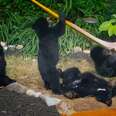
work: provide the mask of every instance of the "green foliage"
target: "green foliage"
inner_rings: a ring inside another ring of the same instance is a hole
[[[109,36],[116,35],[116,17],[113,17],[115,18],[111,19],[108,21],[103,22],[100,26],[99,29],[102,33],[102,31],[107,31]],[[114,14],[114,16],[115,16],[115,15]]]
[[[0,0],[0,41],[7,41],[8,44],[21,44],[25,47],[24,48],[23,50],[25,54],[37,55],[37,43],[38,43],[36,35],[31,28],[31,26],[36,19],[41,16],[48,16],[48,14],[47,14],[37,6],[30,1],[32,0]],[[110,17],[109,13],[110,14],[114,14],[115,10],[115,5],[114,0],[104,0],[60,0],[64,2],[57,3],[53,0],[40,0],[38,1],[49,7],[55,10],[58,10],[56,11],[60,13],[64,12],[65,16],[71,16],[72,21],[74,19],[76,24],[85,29],[93,34],[98,36],[99,34],[98,28],[99,24]],[[68,27],[67,26],[65,35],[60,40],[60,53],[63,55],[68,54],[74,47],[79,46],[83,48],[89,48],[91,45],[91,43],[87,41],[87,39],[81,35],[74,31]],[[98,24],[90,24],[86,23],[83,21],[83,17],[92,17],[97,19],[98,20]],[[109,32],[110,34],[111,35],[115,33],[114,28],[111,27]],[[114,23],[111,24],[114,25]]]
[[[65,34],[60,40],[60,53],[62,56],[67,55],[72,52],[72,49],[77,46],[79,46],[84,49],[87,48],[89,48],[91,44],[92,43],[88,42],[88,40],[84,37],[70,28],[67,27],[66,30]]]
[[[105,7],[108,7],[108,5],[106,1],[107,0],[73,0],[71,1],[75,3],[71,5],[73,6],[72,7],[76,9],[77,10],[81,10],[84,14],[86,16],[94,16],[95,14],[99,14],[103,12],[104,9],[105,11]]]
[[[7,41],[8,44],[22,44],[24,47],[24,53],[33,54],[35,54],[35,51],[37,47],[36,41],[37,41],[35,33],[33,32],[31,28],[32,22],[32,17],[23,17],[19,15],[16,13],[12,14],[14,13],[10,13],[9,16],[9,17],[6,21],[2,21],[2,23],[0,25],[0,37],[2,41]],[[33,19],[35,18],[34,16]]]

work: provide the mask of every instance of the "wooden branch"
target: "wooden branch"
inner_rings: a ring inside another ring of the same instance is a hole
[[[88,32],[81,28],[75,24],[74,25],[71,21],[65,20],[65,23],[72,28],[85,36],[91,41],[95,42],[100,45],[106,48],[111,50],[115,50],[116,52],[116,42],[108,42],[100,39],[94,36]],[[56,18],[59,18],[59,15],[55,12],[45,6],[39,2],[35,0],[30,0],[37,5],[45,11]]]

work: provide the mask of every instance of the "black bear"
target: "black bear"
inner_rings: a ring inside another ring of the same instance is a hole
[[[4,55],[3,47],[1,45],[0,43],[0,86],[6,86],[17,81],[14,80],[9,78],[6,74],[6,63]]]
[[[100,75],[109,77],[116,76],[116,52],[109,50],[98,46],[96,47],[95,47],[91,50],[90,55],[95,64],[96,69],[97,71]]]
[[[74,67],[67,69],[63,71],[61,71],[61,73],[62,83],[66,85],[68,83],[70,83],[78,79],[79,79],[80,75],[81,75],[81,73],[79,69],[75,67]]]
[[[64,96],[65,96],[71,99],[76,98],[90,96],[95,96],[97,100],[102,102],[108,105],[109,106],[111,106],[112,102],[112,88],[109,84],[108,82],[103,79],[100,78],[94,74],[90,73],[91,72],[86,72],[81,74],[78,69],[79,68],[73,68],[74,70],[75,80],[71,78],[66,78],[69,76],[63,77],[63,82],[67,82],[68,83],[63,83],[62,85]],[[67,70],[70,70],[70,69],[68,69],[65,71],[61,73],[67,73]],[[75,70],[77,70],[77,74],[75,76]],[[73,71],[71,67],[71,70],[72,75],[73,75]],[[62,74],[65,75],[67,74]]]
[[[39,39],[39,43],[38,58],[38,64],[40,72],[41,75],[44,82],[46,88],[48,89],[52,89],[53,92],[57,94],[60,94],[61,92],[61,88],[59,80],[60,74],[59,70],[56,67],[57,63],[59,59],[59,46],[58,41],[59,37],[63,35],[65,31],[65,22],[64,17],[61,16],[58,23],[53,27],[49,27],[49,24],[46,18],[41,17],[34,23],[32,27],[35,31],[37,34]]]

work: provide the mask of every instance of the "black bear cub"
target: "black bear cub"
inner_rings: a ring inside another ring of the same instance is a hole
[[[53,92],[57,94],[61,94],[61,88],[59,80],[60,74],[59,70],[56,67],[57,63],[59,59],[59,45],[58,43],[59,37],[63,35],[65,31],[65,22],[64,17],[60,17],[59,22],[53,27],[49,27],[49,24],[45,17],[41,17],[34,23],[32,27],[35,31],[38,36],[39,40],[38,59],[38,64],[40,73],[44,82],[46,88],[48,89],[52,89]]]
[[[90,55],[95,64],[96,69],[97,71],[100,75],[109,77],[116,76],[116,52],[114,51],[109,50],[98,46],[96,47],[95,47],[91,50]]]
[[[63,72],[62,73],[63,81],[62,85],[64,96],[65,96],[71,99],[76,98],[89,96],[93,96],[97,98],[95,99],[106,104],[109,106],[113,105],[112,104],[112,88],[109,84],[108,82],[89,72],[81,73],[78,68],[74,67],[68,69]]]
[[[6,63],[4,55],[3,47],[1,45],[0,43],[0,86],[6,86],[17,81],[14,80],[9,78],[6,74]]]

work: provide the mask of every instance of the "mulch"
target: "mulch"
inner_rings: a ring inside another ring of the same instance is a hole
[[[60,116],[60,115],[56,109],[56,107],[55,106],[49,107],[46,105],[44,101],[39,98],[37,98],[29,96],[23,94],[19,94],[14,92],[9,91],[4,88],[2,89],[0,89],[0,116]]]

